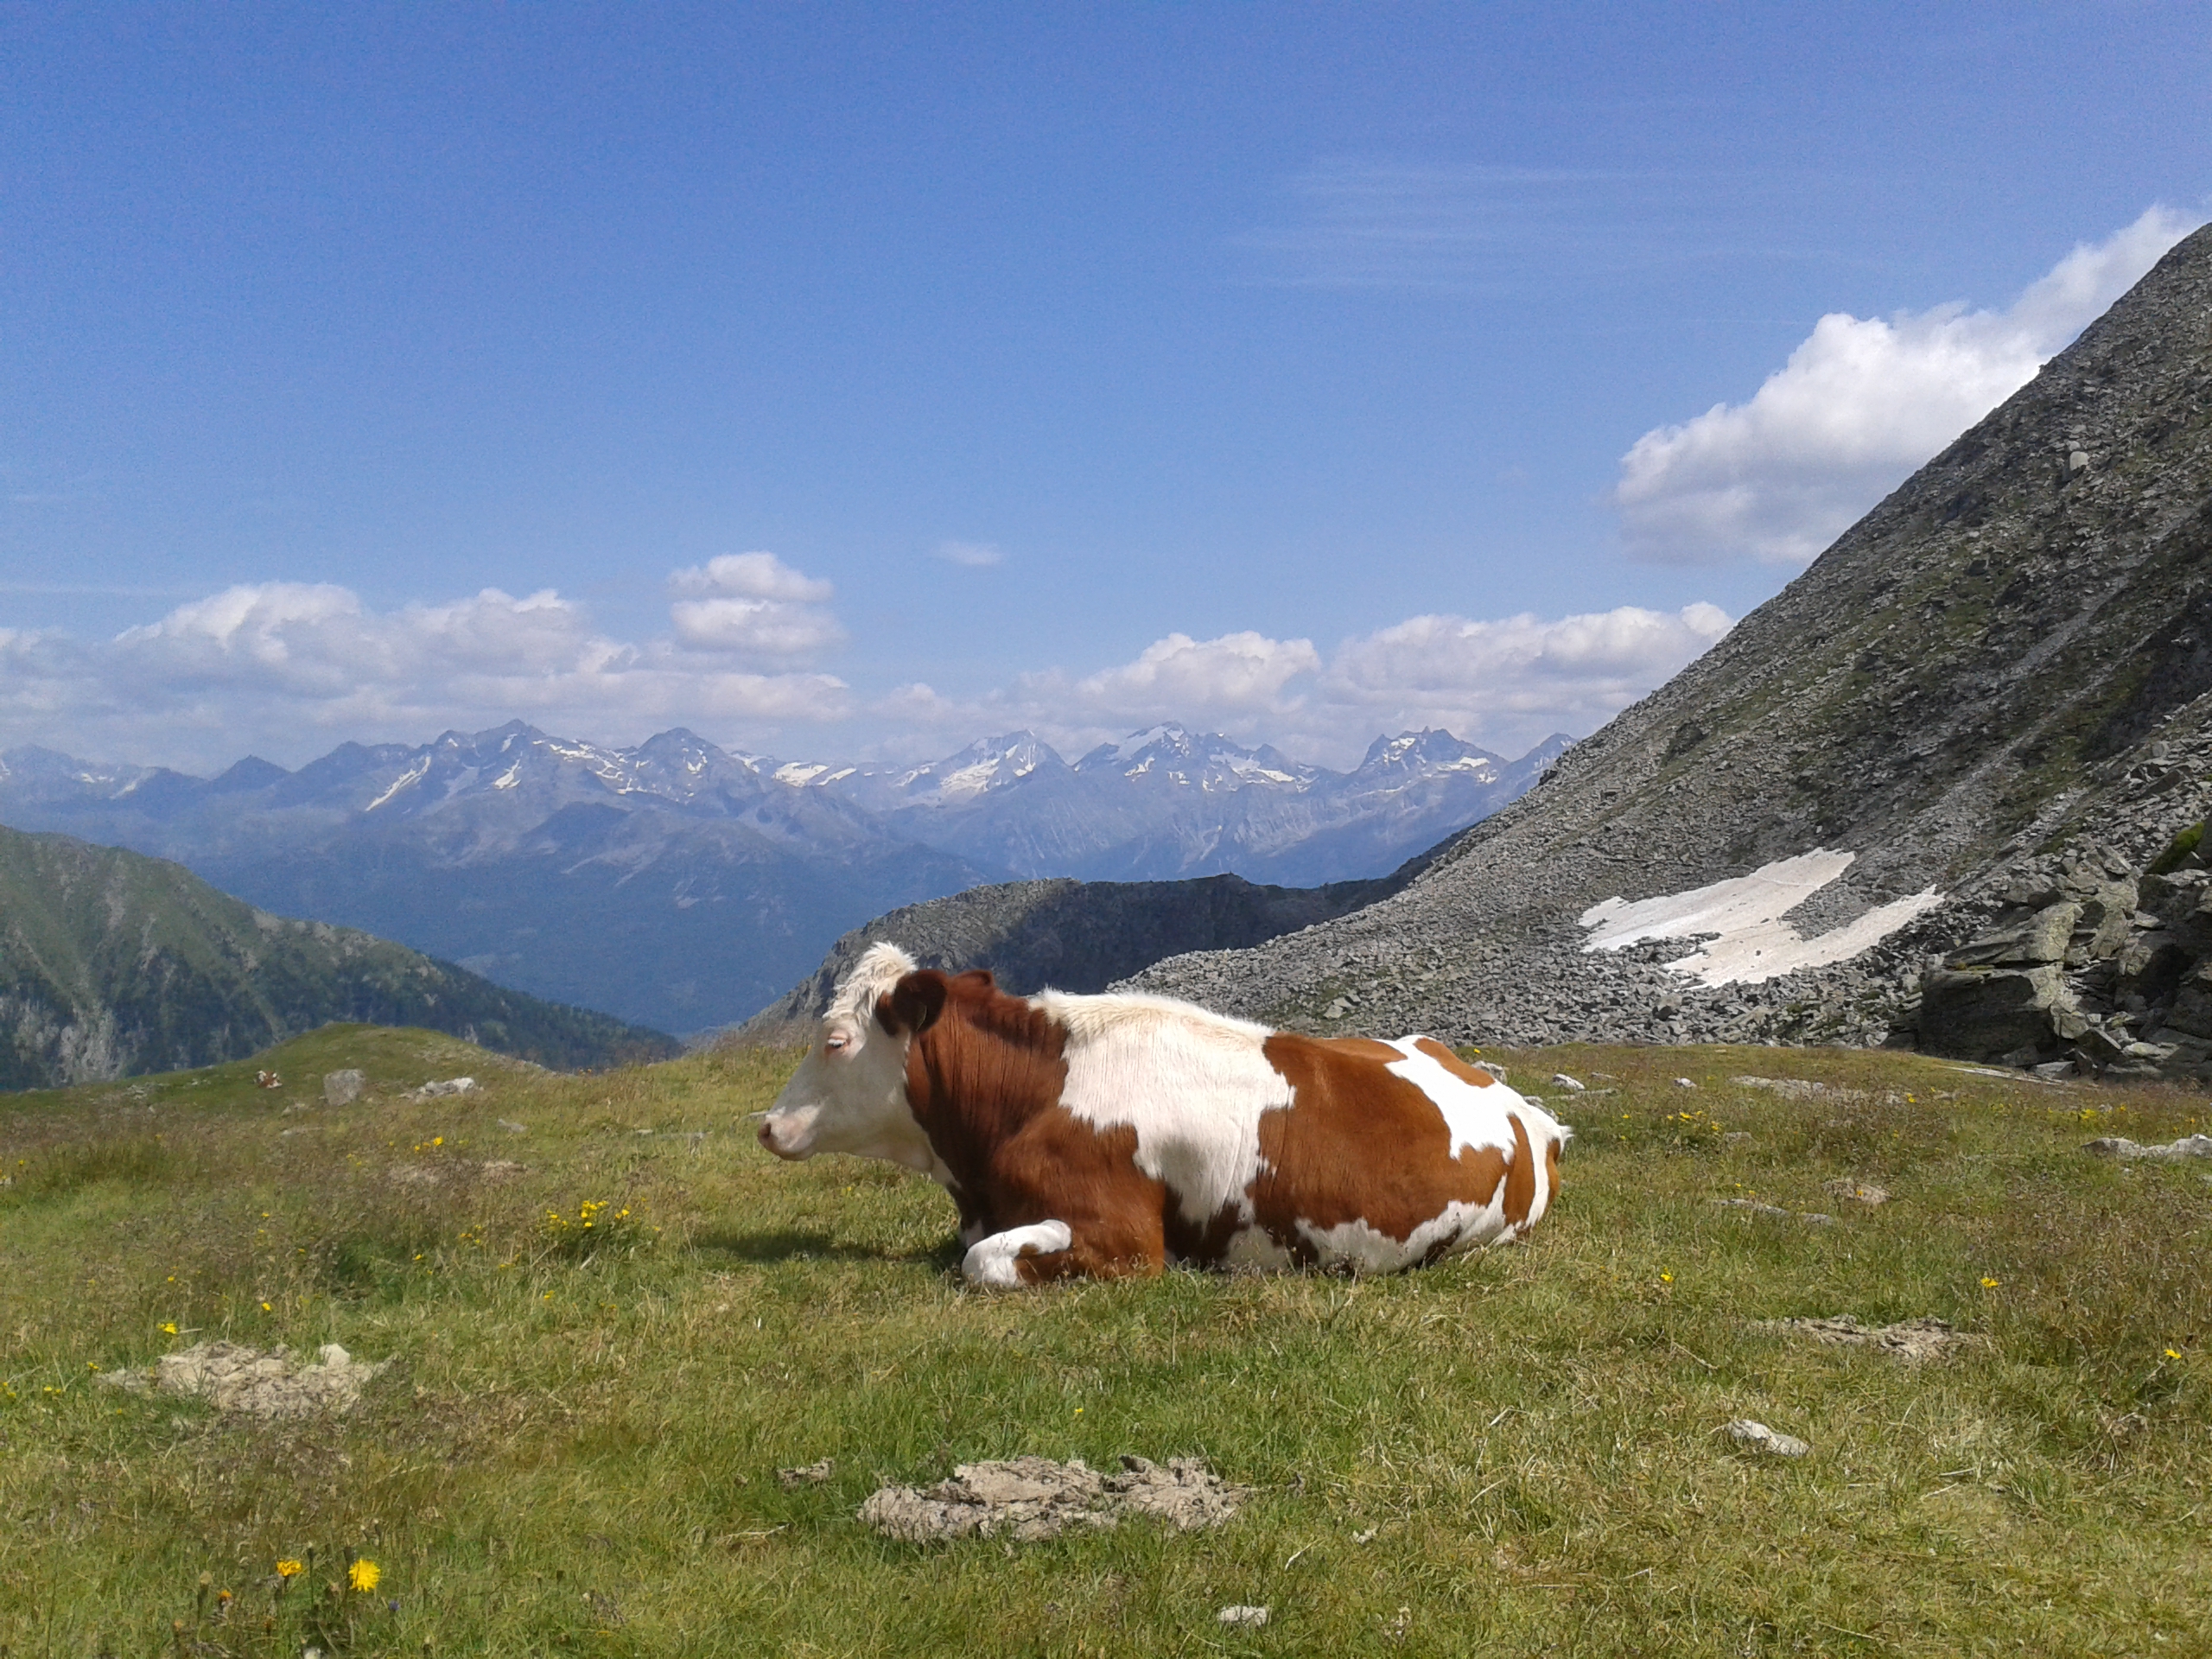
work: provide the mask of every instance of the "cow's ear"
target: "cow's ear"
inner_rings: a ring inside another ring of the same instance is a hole
[[[990,970],[984,969],[973,969],[962,973],[958,977],[961,982],[987,994],[995,992],[996,988],[995,977]]]
[[[942,1013],[947,995],[945,976],[934,970],[922,970],[906,976],[877,1003],[877,1020],[889,1035],[896,1036],[904,1033],[919,1034],[935,1023]]]

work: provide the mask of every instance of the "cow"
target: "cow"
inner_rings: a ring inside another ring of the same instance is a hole
[[[1572,1131],[1492,1074],[1427,1037],[1319,1039],[1270,1028],[1164,997],[1141,994],[1008,995],[987,971],[923,970],[896,945],[874,944],[837,988],[817,1040],[760,1124],[758,1138],[778,1158],[797,1161],[826,1151],[885,1160],[932,1176],[958,1207],[964,1277],[977,1287],[1016,1287],[1068,1277],[1158,1274],[1168,1261],[1234,1269],[1400,1270],[1522,1237],[1543,1217],[1558,1189],[1558,1156]]]

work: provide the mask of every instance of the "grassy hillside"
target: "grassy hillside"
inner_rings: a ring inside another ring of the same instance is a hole
[[[274,917],[219,892],[175,864],[62,836],[0,830],[0,1090],[42,1086],[237,1058],[331,1020],[429,1027],[468,1036],[491,1048],[553,1065],[603,1065],[673,1053],[673,1039],[601,1014],[541,1001],[408,949],[352,930]]]
[[[1505,1058],[1519,1078],[1567,1069],[1608,1092],[1574,1097],[1565,1199],[1529,1246],[1391,1281],[1195,1276],[990,1297],[958,1287],[948,1201],[923,1181],[849,1160],[774,1166],[748,1134],[789,1059],[741,1051],[594,1077],[531,1074],[425,1032],[320,1032],[260,1058],[286,1086],[256,1090],[251,1064],[0,1101],[0,1505],[18,1520],[0,1570],[0,1640],[11,1652],[298,1654],[315,1596],[353,1548],[381,1578],[323,1619],[357,1651],[637,1655],[1015,1653],[2179,1653],[2212,1651],[2212,1550],[2202,1520],[2212,1455],[2206,1166],[2115,1166],[2078,1149],[2094,1133],[2160,1141],[2200,1126],[2201,1096],[2035,1085],[1903,1055],[1741,1049],[1567,1051]],[[1144,1524],[1039,1545],[891,1545],[853,1518],[877,1484],[939,1479],[958,1461],[1033,1452],[1109,1465],[1122,1452],[1200,1455],[1257,1496],[1219,1532],[1166,1535]],[[209,1337],[391,1361],[349,1418],[257,1425],[99,1380]],[[1841,1313],[1872,1322],[1940,1315],[1981,1339],[1955,1357],[1916,1367],[1760,1328],[1764,1319]],[[1813,1443],[1800,1461],[1754,1457],[1717,1432],[1748,1416]],[[321,1073],[362,1068],[368,1094],[340,1109],[319,1105]],[[1834,1084],[1797,1101],[1728,1081],[1748,1073]],[[480,1093],[417,1102],[402,1091],[463,1071]],[[1822,1190],[1829,1179],[1880,1183],[1893,1197],[1872,1209]],[[1836,1217],[1827,1225],[1714,1203],[1736,1197]],[[828,1458],[829,1481],[786,1489],[776,1470]],[[1264,1630],[1217,1624],[1227,1604],[1269,1605]],[[316,1563],[279,1596],[276,1562]]]

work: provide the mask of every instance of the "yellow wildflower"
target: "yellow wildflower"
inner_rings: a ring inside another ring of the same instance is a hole
[[[173,1336],[179,1334],[179,1326],[175,1321],[166,1321],[162,1323],[158,1328],[163,1334]]]
[[[2165,1357],[2171,1359],[2178,1360],[2183,1357],[2180,1351],[2169,1346],[2164,1351]]]
[[[1661,1283],[1671,1285],[1673,1281],[1673,1275],[1669,1273],[1662,1272],[1659,1276]]]
[[[276,1570],[280,1578],[288,1580],[301,1574],[304,1570],[304,1564],[301,1560],[287,1558],[278,1560],[276,1563]]]
[[[380,1581],[380,1570],[377,1564],[365,1559],[357,1559],[351,1565],[348,1573],[348,1584],[354,1591],[365,1592],[373,1591]]]
[[[1998,1287],[1999,1281],[1995,1277],[1983,1276],[1980,1281],[1981,1285],[1985,1289]]]

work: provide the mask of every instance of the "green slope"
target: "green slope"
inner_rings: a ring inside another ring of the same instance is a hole
[[[177,864],[60,836],[0,830],[0,1089],[38,1087],[194,1066],[240,1058],[331,1020],[425,1027],[551,1066],[575,1067],[661,1057],[677,1050],[671,1038],[600,1014],[544,1001],[503,988],[459,968],[356,931],[270,916],[210,887]]]

